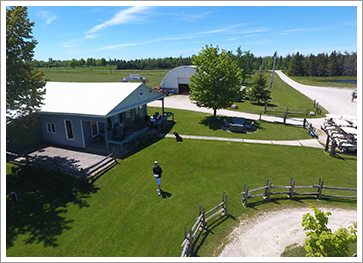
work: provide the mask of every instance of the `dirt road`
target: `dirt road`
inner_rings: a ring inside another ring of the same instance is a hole
[[[229,242],[218,257],[280,257],[284,251],[285,247],[294,244],[304,245],[305,235],[302,225],[302,220],[303,214],[309,213],[315,215],[311,208],[304,209],[289,209],[271,212],[265,212],[248,221],[242,221],[239,227],[235,228],[229,236]],[[327,226],[334,232],[341,227],[347,228],[357,221],[357,210],[329,209],[316,207],[325,212],[329,211],[333,214],[328,217],[329,221]]]

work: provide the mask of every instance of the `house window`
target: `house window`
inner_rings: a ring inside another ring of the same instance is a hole
[[[50,133],[54,133],[55,135],[56,131],[56,127],[54,123],[51,123],[47,122],[46,124],[47,132]]]
[[[143,113],[143,106],[139,106],[139,115],[141,118],[144,114]]]
[[[68,140],[74,140],[73,130],[72,121],[70,120],[64,120],[65,124],[66,134]]]
[[[126,118],[128,118],[134,120],[135,116],[134,113],[134,109],[130,109],[132,110],[128,110],[126,113]]]
[[[98,122],[91,122],[91,129],[92,137],[94,137],[98,135],[99,133],[99,129]]]

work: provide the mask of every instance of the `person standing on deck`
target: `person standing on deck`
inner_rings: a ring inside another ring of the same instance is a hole
[[[160,183],[161,185],[161,179],[162,169],[159,165],[157,161],[155,161],[154,164],[153,170],[154,176],[158,186],[158,189],[155,191],[159,191],[158,192],[159,197],[161,194]]]

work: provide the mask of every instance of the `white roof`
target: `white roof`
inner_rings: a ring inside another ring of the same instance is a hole
[[[184,83],[190,82],[189,77],[194,74],[195,74],[195,67],[196,66],[192,65],[191,66],[187,65],[188,66],[180,66],[175,68],[171,70],[166,74],[161,82],[160,87],[161,88],[178,88],[178,84],[180,83]]]
[[[116,114],[164,97],[165,95],[141,83],[126,83],[120,82],[96,83],[64,82],[47,82],[45,87],[46,91],[40,113],[55,113],[81,115],[101,116],[106,117],[108,115]]]

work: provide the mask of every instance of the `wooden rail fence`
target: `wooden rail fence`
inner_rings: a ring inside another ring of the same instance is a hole
[[[222,201],[220,204],[206,212],[203,206],[203,210],[200,205],[199,207],[199,215],[196,219],[196,221],[192,228],[190,229],[188,233],[187,234],[187,229],[185,226],[184,233],[184,240],[181,245],[183,247],[183,251],[182,252],[181,257],[186,257],[191,255],[193,251],[193,242],[199,230],[204,231],[207,227],[206,223],[211,219],[217,215],[223,212],[225,216],[226,215],[228,214],[228,202],[227,193],[226,195],[223,191]],[[219,210],[218,211],[206,218],[207,215],[211,213],[219,208]]]
[[[244,189],[241,194],[243,195],[242,200],[244,206],[247,206],[249,199],[261,196],[269,202],[271,195],[276,195],[287,194],[291,200],[295,196],[306,196],[311,195],[315,196],[319,201],[323,197],[327,197],[350,198],[357,198],[357,196],[348,196],[328,195],[322,194],[323,189],[338,190],[343,191],[357,191],[357,189],[326,186],[324,184],[324,180],[319,179],[318,185],[304,186],[295,186],[295,179],[291,178],[289,186],[273,186],[271,180],[267,180],[266,186],[260,187],[255,189],[249,190],[248,185],[247,188],[245,183],[244,185]],[[318,191],[312,192],[297,193],[295,190],[298,189],[314,189],[315,187]],[[271,192],[271,189],[285,189],[288,191],[275,192]],[[264,190],[264,192],[256,195],[251,195],[251,193],[260,190]]]

